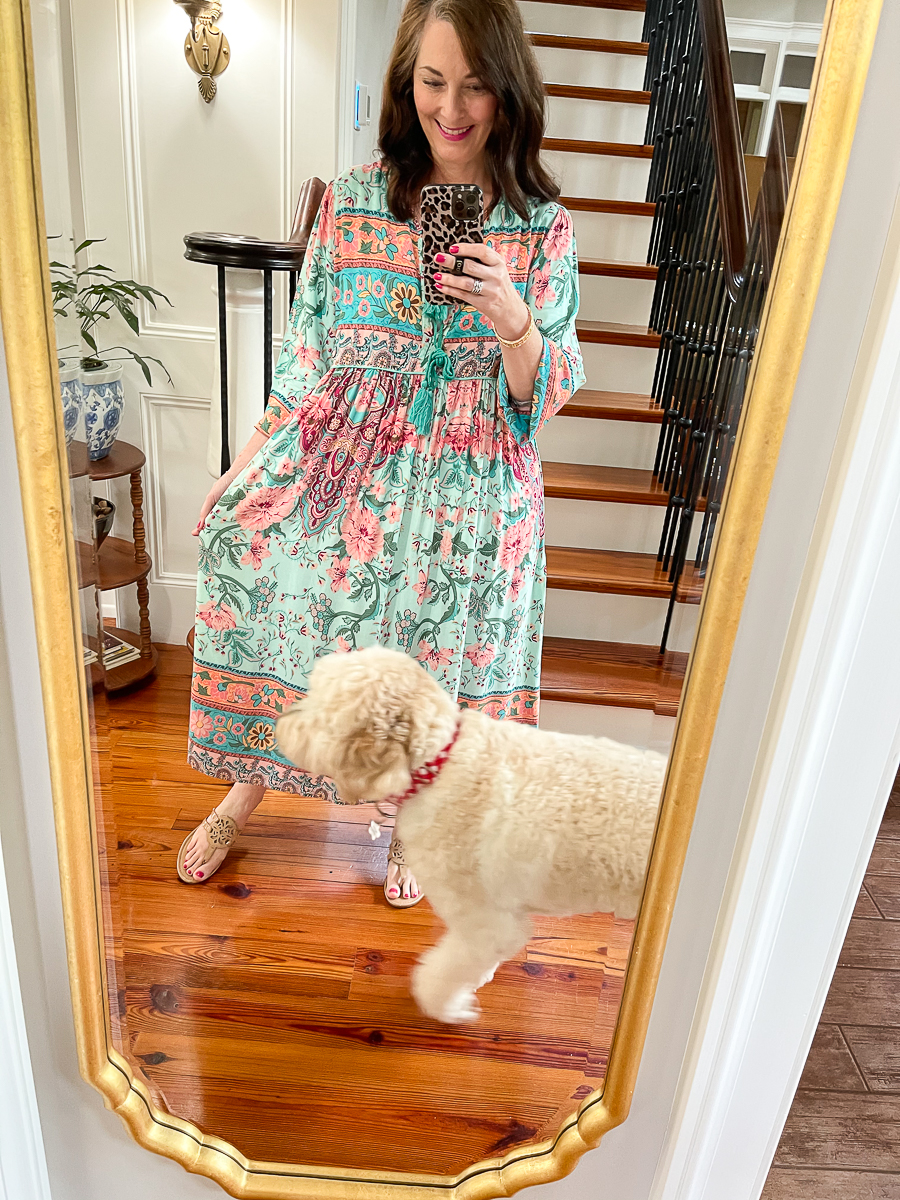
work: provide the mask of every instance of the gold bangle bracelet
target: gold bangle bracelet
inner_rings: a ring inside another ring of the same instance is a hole
[[[535,328],[535,323],[533,314],[529,309],[529,322],[525,332],[521,337],[515,340],[509,341],[505,339],[495,330],[495,335],[499,343],[505,348],[514,349],[523,345],[531,335]]]

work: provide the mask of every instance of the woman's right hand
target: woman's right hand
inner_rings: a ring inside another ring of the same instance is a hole
[[[192,532],[193,536],[199,536],[208,515],[218,502],[232,481],[232,473],[228,472],[220,477],[213,485],[206,497],[201,508],[198,523]]]

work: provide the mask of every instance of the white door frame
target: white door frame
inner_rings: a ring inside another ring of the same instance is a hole
[[[0,1200],[52,1200],[24,1016],[2,850],[0,842],[0,1081]]]

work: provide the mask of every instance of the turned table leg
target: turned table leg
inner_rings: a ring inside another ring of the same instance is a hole
[[[130,474],[133,517],[133,536],[135,551],[135,560],[137,564],[145,563],[147,559],[143,513],[143,493],[140,469]],[[146,575],[136,582],[139,613],[141,646],[141,658],[150,658],[152,654],[151,641],[151,629],[149,617],[149,588]]]

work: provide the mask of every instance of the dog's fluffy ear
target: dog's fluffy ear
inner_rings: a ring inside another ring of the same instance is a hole
[[[403,722],[387,723],[379,719],[375,719],[348,736],[343,758],[340,781],[342,798],[351,802],[363,800],[379,800],[406,790],[411,782],[407,738],[396,736],[403,726]]]

